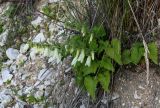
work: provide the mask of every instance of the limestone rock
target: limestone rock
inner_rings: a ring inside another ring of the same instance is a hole
[[[6,50],[6,53],[7,57],[11,60],[15,60],[19,54],[19,51],[17,49],[9,48]]]

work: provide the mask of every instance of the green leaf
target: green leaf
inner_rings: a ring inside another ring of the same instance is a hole
[[[112,39],[111,44],[112,47],[108,46],[106,49],[106,51],[107,55],[115,61],[120,65],[122,65],[121,56],[121,44],[119,40],[117,39]]]
[[[89,49],[91,50],[95,50],[93,51],[98,50],[98,45],[96,41],[96,39],[93,39],[91,43],[89,45]]]
[[[67,44],[68,42],[69,47],[71,47],[75,49],[78,49],[76,48],[81,49],[85,48],[85,44],[86,45],[82,40],[81,36],[80,35],[76,35],[74,36],[69,39],[68,38]]]
[[[133,47],[143,47],[143,43],[139,42],[135,42],[132,46]]]
[[[148,48],[150,53],[149,54],[149,58],[156,64],[158,64],[158,47],[156,43],[157,42],[152,42],[148,44]]]
[[[120,40],[116,39],[112,39],[111,44],[114,50],[117,54],[121,54],[121,44]]]
[[[99,45],[98,52],[100,53],[107,48],[110,47],[109,41],[104,41],[100,40],[98,43]]]
[[[3,23],[2,25],[0,21],[0,34],[4,31],[3,28]]]
[[[82,67],[83,69],[82,68],[83,72],[83,76],[85,76],[92,73],[95,73],[99,65],[97,64],[99,63],[93,62],[92,63],[90,67],[86,66]]]
[[[102,87],[105,91],[109,91],[108,87],[109,88],[110,79],[110,75],[109,71],[106,71],[106,72],[102,74],[103,73],[99,73],[98,76],[98,80],[100,83]]]
[[[27,97],[27,101],[30,103],[33,103],[37,101],[35,97],[33,95],[29,95],[31,96]]]
[[[84,78],[81,72],[77,72],[76,74],[75,81],[76,79],[76,84],[80,86],[84,86],[83,85]]]
[[[42,10],[45,14],[49,15],[50,11],[50,10],[49,6],[46,6],[42,8]]]
[[[121,53],[120,55],[116,50],[117,49],[111,48],[107,48],[106,52],[108,56],[114,60],[120,65],[122,65],[121,57]]]
[[[95,94],[97,85],[97,81],[94,77],[88,76],[86,78],[85,76],[84,83],[85,87],[92,98],[95,99]]]
[[[100,62],[100,66],[110,71],[114,72],[114,68],[110,58],[106,58],[104,59]]]
[[[100,26],[94,26],[92,30],[92,31],[95,35],[97,38],[105,36],[106,33],[103,26],[99,25]]]
[[[145,52],[144,47],[140,47],[139,49],[139,53],[141,56],[145,56],[144,55]]]
[[[143,51],[144,48],[139,45],[141,44],[134,44],[132,48],[131,49],[131,59],[132,63],[137,64],[139,63],[141,59],[144,54],[144,49]]]
[[[128,50],[124,50],[122,54],[122,61],[124,65],[125,63],[125,65],[130,63],[131,61],[131,59],[130,50],[126,49]]]

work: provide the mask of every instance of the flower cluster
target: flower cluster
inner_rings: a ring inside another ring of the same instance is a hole
[[[72,59],[71,65],[75,66],[78,61],[81,63],[83,63],[83,62],[85,58],[85,51],[83,48],[82,50],[78,50],[76,51],[76,55],[73,60]],[[91,64],[91,60],[94,60],[94,53],[92,50],[91,55],[88,56],[85,63],[86,64],[84,65],[89,67]]]
[[[49,63],[55,61],[56,61],[57,64],[61,62],[61,59],[62,57],[58,50],[58,48],[53,49],[55,50],[50,50],[49,48],[45,48],[33,47],[31,50],[30,57],[31,55],[31,59],[34,59],[36,54],[40,54],[44,56],[45,57],[49,57],[48,62]]]

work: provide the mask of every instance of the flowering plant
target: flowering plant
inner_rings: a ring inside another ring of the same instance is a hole
[[[69,55],[72,55],[73,58],[71,64],[73,68],[73,72],[74,71],[77,84],[84,87],[89,93],[92,98],[95,99],[96,95],[97,86],[100,85],[103,89],[105,91],[109,91],[110,78],[112,74],[116,71],[115,66],[115,64],[122,65],[126,65],[130,63],[134,64],[138,64],[144,55],[144,51],[143,44],[139,42],[134,43],[131,48],[132,49],[126,49],[122,50],[121,46],[121,42],[120,39],[114,38],[110,40],[107,39],[107,36],[103,27],[101,26],[95,26],[91,29],[87,28],[87,26],[83,24],[79,24],[78,27],[74,27],[80,32],[69,37],[67,41],[62,45],[57,45],[48,46],[47,44],[41,45],[35,45],[34,48],[36,48],[35,53],[37,52],[42,54],[45,56],[50,57],[49,62],[50,62],[55,59],[56,63],[59,63],[64,58]],[[147,45],[149,46],[148,47],[150,52],[149,54],[149,58],[156,64],[158,63],[158,50],[156,42],[152,42]]]

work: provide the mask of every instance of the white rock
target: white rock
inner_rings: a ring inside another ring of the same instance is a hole
[[[70,87],[72,87],[75,81],[75,80],[76,79],[72,78],[70,83],[69,86]]]
[[[8,94],[6,95],[11,94],[12,94],[12,90],[10,89],[5,89],[0,93],[3,94]]]
[[[33,108],[44,108],[44,105],[40,105],[37,104],[33,105]]]
[[[15,60],[19,54],[19,51],[17,49],[9,48],[6,50],[6,53],[7,57],[11,60]]]
[[[135,91],[134,96],[135,99],[141,99],[141,96],[137,94],[137,91]]]
[[[5,108],[5,106],[1,104],[0,103],[0,108]]]
[[[8,33],[8,30],[7,30],[1,34],[0,37],[0,46],[4,46],[6,42]]]
[[[56,82],[54,78],[49,81],[53,84]]]
[[[139,85],[138,88],[144,90],[145,88],[143,86]]]
[[[32,60],[35,60],[36,56],[36,54],[33,50],[31,53],[30,51],[30,56]]]
[[[72,67],[70,67],[64,71],[66,72],[64,73],[67,73],[71,71]]]
[[[11,85],[12,85],[16,86],[17,84],[18,83],[14,80],[11,80]]]
[[[16,93],[20,96],[24,95],[23,94],[22,90],[20,90]]]
[[[0,99],[1,105],[5,107],[6,108],[6,107],[9,103],[13,101],[13,98],[11,96],[11,90],[7,89],[5,89],[1,92],[0,93]]]
[[[2,71],[2,78],[3,82],[6,82],[11,80],[13,76],[12,73],[11,75],[9,69],[5,69],[3,70]]]
[[[59,106],[59,108],[64,108],[64,104],[62,102]]]
[[[0,79],[0,85],[1,87],[3,85],[3,81],[1,77]]]
[[[122,103],[122,106],[125,106],[125,103]]]
[[[40,83],[40,81],[36,81],[36,84],[35,82],[34,87],[38,86]]]
[[[46,87],[44,86],[46,85],[41,84],[43,85],[40,85],[37,87],[38,89],[43,91]]]
[[[107,98],[106,100],[105,98],[101,100],[102,103],[107,104],[108,100],[107,102]]]
[[[12,108],[25,108],[23,107],[27,104],[26,103],[18,99],[16,99],[16,103],[14,107]]]
[[[44,96],[47,97],[50,95],[51,90],[48,88],[46,88],[44,92]]]
[[[32,91],[33,87],[26,87],[24,93],[27,94],[28,94]]]
[[[29,44],[22,44],[20,47],[20,53],[25,53],[29,48]]]
[[[38,34],[38,36],[37,34],[33,40],[33,42],[37,43],[44,42],[46,39],[43,33],[42,32]]]
[[[27,60],[27,57],[25,55],[21,54],[20,54],[17,56],[16,63],[18,65],[22,63]]]
[[[49,57],[48,62],[49,63],[57,63],[55,61],[55,57]]]
[[[12,103],[13,99],[10,95],[1,95],[1,104],[5,106],[7,106],[11,101]]]
[[[43,51],[43,56],[45,57],[49,57],[49,52],[51,51],[47,48],[46,47]]]
[[[32,25],[36,27],[39,25],[40,25],[40,24],[42,21],[43,20],[42,17],[38,16],[35,20],[31,22]]]
[[[31,75],[29,74],[23,74],[21,78],[23,80],[24,80],[29,76]]]
[[[111,100],[115,100],[119,98],[120,97],[118,93],[114,92],[113,92]]]
[[[48,0],[49,3],[59,2],[59,0]]]
[[[66,31],[62,30],[58,32],[57,36],[61,35]],[[61,36],[60,38],[62,38]]]
[[[13,64],[10,66],[10,70],[15,71],[16,71],[17,67],[15,64]]]
[[[16,103],[14,107],[15,108],[24,108],[24,105],[19,103]]]
[[[34,96],[36,97],[34,98],[41,99],[42,95],[43,97],[44,91],[42,90],[38,91],[37,91]]]
[[[35,48],[31,48],[30,53],[30,57],[33,61],[34,60],[36,59],[37,49]]]
[[[79,107],[82,108],[86,108],[84,104],[83,104]]]
[[[40,71],[38,75],[38,79],[41,81],[45,79],[49,79],[47,78],[51,77],[52,72],[48,69],[47,71],[47,69],[44,69],[40,70]]]
[[[44,85],[46,86],[51,85],[51,81],[44,81]]]
[[[55,48],[54,51],[49,51],[50,58],[48,59],[48,63],[52,63],[52,62],[56,61],[57,64],[61,62],[61,58],[62,58],[60,53],[59,52],[57,48]]]
[[[54,24],[52,22],[49,26],[49,30],[52,34],[53,32],[53,30],[54,32],[56,28]]]
[[[8,60],[2,64],[7,65],[8,65],[8,66],[12,64],[13,62],[13,60]]]

